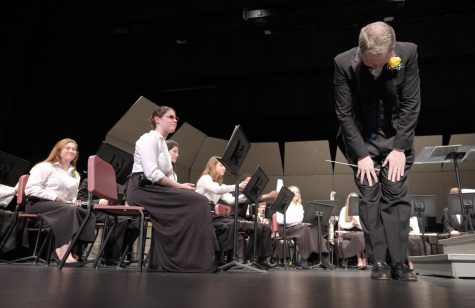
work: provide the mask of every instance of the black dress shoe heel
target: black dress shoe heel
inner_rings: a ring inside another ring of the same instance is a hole
[[[385,263],[387,262],[379,261],[373,265],[373,268],[371,274],[371,278],[375,280],[390,280],[391,278],[391,271],[390,267]]]
[[[417,277],[414,272],[410,270],[408,266],[404,263],[399,262],[395,264],[394,264],[391,269],[391,274],[392,278],[396,280],[407,281],[417,281]]]

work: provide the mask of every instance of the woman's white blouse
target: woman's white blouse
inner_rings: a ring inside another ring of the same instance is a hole
[[[286,225],[294,224],[299,223],[303,221],[304,213],[303,205],[300,203],[297,204],[292,202],[288,207],[286,213]],[[284,222],[284,215],[277,211],[276,215],[276,219],[278,224],[283,224]]]
[[[171,157],[166,144],[165,138],[156,131],[152,130],[149,132],[144,134],[137,140],[134,155],[134,162],[132,172],[143,172],[147,179],[155,183],[165,176],[175,181],[175,175],[173,171],[173,167],[171,161]]]
[[[346,213],[345,211],[346,207],[343,207],[340,212],[338,223],[341,229],[353,229],[351,228],[356,227],[359,229],[362,229],[351,222],[353,221],[347,222],[345,221],[345,217]],[[359,226],[361,226],[359,216],[351,216],[355,219]]]
[[[73,202],[76,200],[77,196],[80,179],[78,172],[72,173],[75,168],[71,167],[66,172],[59,163],[41,162],[36,165],[31,169],[29,178],[25,188],[25,194],[28,196],[32,196],[47,200],[55,201],[58,196],[64,197],[67,201]]]
[[[196,187],[196,192],[197,192],[205,196],[211,201],[216,204],[217,204],[220,199],[224,201],[225,203],[230,204],[234,204],[235,200],[234,196],[230,193],[235,190],[235,185],[230,185],[220,184],[214,181],[210,175],[202,175],[198,181]],[[240,194],[238,200],[239,203],[246,202],[246,197],[242,194]]]

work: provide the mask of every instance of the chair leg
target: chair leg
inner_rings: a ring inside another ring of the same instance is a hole
[[[145,243],[144,238],[144,234],[146,234],[146,232],[144,232],[144,220],[145,222],[144,213],[142,212],[140,212],[140,225],[139,244],[139,264],[138,262],[139,271],[141,272],[143,268],[144,248]]]
[[[42,243],[40,247],[40,243],[39,245],[41,235],[43,230],[43,225],[44,221],[40,219],[40,225],[38,229],[35,241],[35,245],[33,250],[33,254],[29,256],[25,257],[24,257],[10,261],[7,262],[10,263],[14,263],[26,261],[31,260],[35,260],[35,265],[40,259],[42,262],[46,262],[46,261],[39,258],[40,254],[40,250],[42,250],[45,244],[46,238]],[[29,221],[26,223],[29,224]]]
[[[97,268],[98,263],[102,256],[106,245],[109,239],[115,228],[117,221],[117,217],[114,218],[114,222],[110,227],[109,226],[110,230],[108,230],[104,240],[101,243],[100,249],[93,266],[93,268]]]

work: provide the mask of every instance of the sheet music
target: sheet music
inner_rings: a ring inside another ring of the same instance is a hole
[[[282,189],[283,184],[283,180],[281,179],[277,179],[276,190],[278,192],[280,192],[281,187]]]

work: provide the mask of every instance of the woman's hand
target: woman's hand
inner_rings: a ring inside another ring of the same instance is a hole
[[[64,198],[61,196],[57,196],[55,200],[54,201],[62,203],[68,203],[68,201]]]
[[[190,183],[184,183],[180,184],[181,187],[179,188],[190,190],[194,190],[192,191],[196,190],[195,185],[196,184]]]

